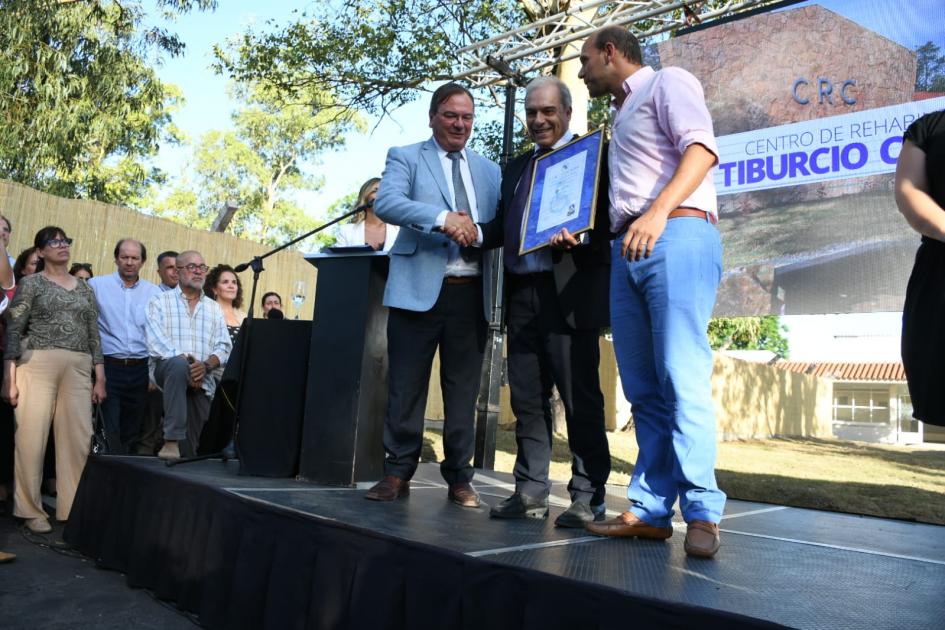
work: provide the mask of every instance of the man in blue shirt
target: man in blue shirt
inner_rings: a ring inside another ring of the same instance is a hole
[[[144,243],[126,237],[116,244],[114,252],[117,271],[109,275],[92,278],[89,282],[95,293],[99,309],[99,326],[105,363],[106,387],[107,397],[102,406],[109,452],[113,454],[129,453],[140,437],[141,422],[146,406],[149,380],[148,369],[148,351],[145,334],[146,307],[150,298],[160,292],[156,285],[140,278],[138,273],[148,257]]]

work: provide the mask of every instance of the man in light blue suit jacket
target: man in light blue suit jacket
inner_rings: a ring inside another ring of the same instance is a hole
[[[422,143],[390,149],[375,205],[377,217],[402,228],[390,252],[390,270],[383,303],[388,306],[389,400],[384,432],[385,478],[365,494],[368,499],[390,501],[409,493],[409,482],[419,461],[429,378],[434,354],[439,349],[445,419],[443,440],[445,457],[440,470],[449,487],[449,500],[465,507],[478,507],[480,498],[470,483],[474,472],[470,463],[474,446],[474,422],[486,333],[486,317],[491,298],[490,254],[473,247],[462,247],[445,236],[443,229],[462,234],[458,241],[467,246],[478,241],[476,222],[488,222],[496,213],[501,175],[497,165],[465,147],[473,125],[474,107],[470,92],[458,84],[448,83],[437,89],[432,98],[429,116],[433,137]]]

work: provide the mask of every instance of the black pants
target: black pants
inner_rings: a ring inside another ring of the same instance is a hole
[[[388,321],[389,384],[388,408],[384,431],[385,474],[409,480],[416,470],[423,442],[424,414],[433,359],[437,348],[440,354],[440,381],[443,397],[445,418],[443,440],[445,457],[441,465],[441,474],[448,484],[472,480],[473,471],[470,461],[474,451],[475,406],[480,383],[486,333],[486,323],[483,317],[482,289],[481,280],[463,284],[443,284],[438,300],[429,311],[419,312],[391,308]]]
[[[104,366],[106,381],[106,400],[101,404],[110,454],[124,454],[133,452],[133,448],[140,436],[142,422],[146,409],[149,379],[147,362],[131,366],[106,362]]]
[[[604,502],[606,481],[610,472],[610,457],[605,428],[604,401],[599,382],[599,329],[574,330],[567,325],[559,307],[552,274],[548,272],[524,275],[508,274],[507,328],[508,332],[508,372],[512,408],[516,418],[517,457],[513,472],[517,491],[538,498],[547,497],[551,489],[549,478],[553,426],[550,399],[553,385],[557,387],[565,409],[569,445],[572,455],[572,476],[568,487],[572,500],[596,505]]]

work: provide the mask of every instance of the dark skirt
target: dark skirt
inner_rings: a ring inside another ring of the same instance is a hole
[[[913,407],[913,416],[917,419],[930,424],[945,426],[945,243],[924,238],[917,252],[914,266],[908,284],[903,312],[902,357]]]

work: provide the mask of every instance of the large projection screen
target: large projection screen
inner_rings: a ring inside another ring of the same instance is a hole
[[[718,140],[721,161],[715,173],[724,251],[724,274],[717,301],[715,316],[880,312],[901,310],[906,285],[919,239],[896,209],[893,194],[894,169],[906,126],[924,113],[945,109],[945,3],[940,0],[824,0],[781,3],[758,13],[697,29],[646,47],[645,62],[655,67],[680,66],[692,72],[703,84]]]

